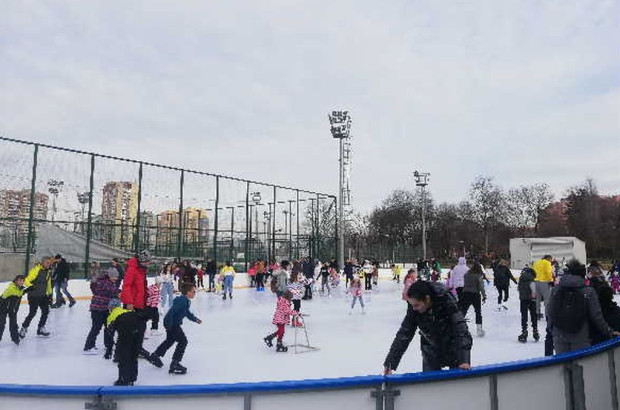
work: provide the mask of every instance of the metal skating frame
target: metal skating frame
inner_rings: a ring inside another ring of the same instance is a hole
[[[295,326],[295,334],[294,338],[295,342],[294,344],[288,347],[294,347],[294,353],[296,354],[309,352],[321,350],[317,347],[311,346],[309,341],[308,334],[307,325],[305,321],[304,316],[294,316],[297,321],[301,320],[303,327],[305,338],[305,343],[298,343],[298,331],[299,327]]]

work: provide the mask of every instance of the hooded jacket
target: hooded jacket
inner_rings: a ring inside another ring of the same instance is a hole
[[[459,257],[458,263],[456,267],[452,271],[451,275],[452,285],[455,288],[460,288],[464,287],[464,278],[465,274],[469,271],[469,269],[466,263],[466,257]]]
[[[31,287],[28,294],[28,298],[48,296],[52,296],[51,273],[49,269],[44,269],[41,264],[38,264],[30,270],[25,280],[25,287],[27,288]]]
[[[603,336],[608,339],[612,337],[612,330],[604,319],[596,291],[593,288],[585,286],[585,279],[577,275],[567,274],[561,278],[558,286],[554,287],[551,291],[549,301],[546,307],[547,323],[547,327],[552,330],[554,340],[558,339],[570,343],[590,343],[590,326],[594,326],[597,331]],[[586,300],[586,304],[587,314],[581,329],[576,333],[567,333],[554,326],[554,318],[555,306],[558,302],[557,293],[562,288],[568,288],[579,289],[583,294]]]
[[[465,320],[454,299],[445,286],[439,283],[431,283],[434,294],[431,298],[433,307],[424,313],[418,313],[410,306],[385,360],[384,366],[395,371],[404,353],[407,349],[417,330],[419,330],[421,338],[421,347],[423,358],[439,363],[443,366],[456,367],[461,364],[470,363],[470,353],[472,346],[472,339]]]
[[[146,268],[139,265],[137,258],[132,258],[127,263],[127,269],[126,271],[121,294],[121,299],[124,304],[131,305],[136,309],[144,309],[146,305],[147,295],[146,291],[147,287]]]

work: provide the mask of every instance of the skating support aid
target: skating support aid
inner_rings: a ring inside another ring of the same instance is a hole
[[[304,318],[305,314],[304,316],[297,316],[295,318],[303,324],[303,329],[305,337],[305,344],[301,341],[298,342],[298,334],[300,330],[300,327],[295,327],[295,337],[294,335],[295,342],[293,345],[289,345],[289,347],[293,347],[295,354],[310,352],[321,350],[317,347],[311,346],[309,341],[308,334],[307,324]]]

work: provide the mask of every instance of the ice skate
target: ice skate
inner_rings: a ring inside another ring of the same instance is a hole
[[[23,325],[19,331],[19,337],[23,339],[24,337],[25,339],[28,329],[28,327],[25,327]]]
[[[484,337],[486,333],[483,329],[481,324],[478,324],[477,327],[477,336],[480,337]]]
[[[47,331],[45,327],[42,327],[37,330],[37,336],[42,337],[48,337],[50,336],[50,332]]]
[[[507,311],[508,309],[508,307],[504,304],[502,304],[501,307],[502,309]]]
[[[163,367],[163,363],[160,357],[155,354],[151,354],[145,359],[154,366],[158,368],[162,368]]]
[[[106,349],[104,356],[105,361],[106,360],[110,360],[112,357],[112,349]]]
[[[533,337],[536,343],[537,342],[540,340],[540,336],[538,331],[536,328],[533,332]]]
[[[521,343],[526,343],[527,341],[528,333],[525,329],[518,337],[518,341]]]
[[[187,368],[186,368],[179,363],[181,362],[176,361],[172,361],[172,362],[169,369],[169,374],[176,374],[183,375],[187,373]]]
[[[272,342],[275,336],[276,335],[272,334],[267,336],[266,336],[263,340],[267,346],[268,347],[270,348],[273,347],[273,342]]]
[[[279,343],[278,341],[276,348],[276,352],[286,352],[288,351],[288,347],[283,345],[281,341]]]
[[[224,294],[222,299],[225,300],[226,300],[226,294]]]
[[[114,386],[133,386],[133,382],[126,381],[122,379],[118,379],[118,380],[114,382]]]
[[[100,352],[98,348],[97,350],[97,347],[93,347],[93,348],[83,350],[83,355],[99,355]]]
[[[233,297],[232,292],[231,294],[230,292],[229,297],[232,301]]]
[[[76,303],[77,302],[73,299],[72,299],[69,304],[69,306],[70,308],[74,306]]]

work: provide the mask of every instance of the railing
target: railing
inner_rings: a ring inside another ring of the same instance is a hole
[[[552,357],[478,367],[468,371],[457,370],[385,376],[370,376],[332,379],[226,384],[116,387],[104,386],[52,386],[0,385],[0,409],[15,409],[24,408],[58,410],[83,409],[106,410],[130,410],[134,409],[165,410],[180,406],[185,410],[197,409],[240,410],[318,409],[395,410],[416,408],[472,410],[535,410],[539,409],[576,410],[618,410],[618,391],[617,365],[620,361],[620,340],[616,339],[584,350]]]

